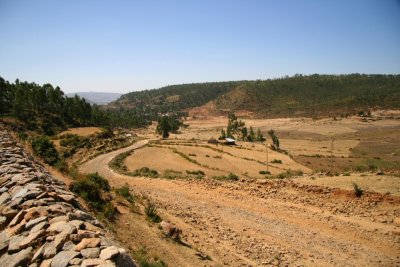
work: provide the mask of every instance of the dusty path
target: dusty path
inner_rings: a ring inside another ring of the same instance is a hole
[[[109,153],[103,154],[85,163],[80,167],[80,171],[85,172],[83,173],[97,172],[102,175],[106,175],[108,177],[110,173],[114,173],[109,169],[108,164],[114,157],[124,152],[126,152],[133,149],[137,149],[146,145],[149,141],[150,140],[141,140],[127,147],[126,147],[113,151]]]
[[[120,229],[128,242],[147,242],[147,244],[161,244],[155,247],[171,266],[219,266],[223,265],[234,266],[267,266],[271,265],[308,266],[400,266],[400,227],[394,223],[400,216],[400,207],[398,198],[388,199],[373,195],[358,199],[329,189],[297,184],[291,181],[273,181],[261,184],[244,181],[232,183],[222,183],[206,179],[202,181],[169,180],[129,177],[115,173],[108,168],[108,162],[119,153],[143,146],[147,141],[141,141],[136,144],[98,157],[88,162],[81,167],[82,172],[98,172],[107,178],[114,187],[127,183],[138,193],[147,195],[161,207],[160,215],[178,225],[184,232],[183,238],[186,243],[210,256],[212,261],[200,261],[195,258],[193,251],[158,240],[151,235],[141,239],[134,230]]]

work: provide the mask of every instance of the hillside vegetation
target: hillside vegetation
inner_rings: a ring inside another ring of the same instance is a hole
[[[118,100],[108,105],[111,107],[122,107],[139,109],[143,110],[147,115],[155,112],[163,112],[161,113],[179,111],[188,108],[197,107],[217,98],[218,97],[234,89],[244,82],[236,81],[233,82],[221,82],[199,83],[176,85],[172,85],[156,89],[133,92],[124,95]]]
[[[116,126],[135,127],[146,125],[147,121],[133,110],[126,110],[120,109],[111,111],[109,110],[102,110],[99,106],[90,104],[83,98],[76,95],[73,97],[67,97],[59,87],[54,87],[50,84],[39,85],[35,83],[21,82],[17,79],[15,83],[11,83],[0,77],[0,117],[10,117],[15,118],[24,123],[26,129],[43,133],[47,135],[52,135],[63,129],[68,127],[85,126],[93,126],[112,127]]]
[[[253,112],[256,117],[301,116],[316,116],[350,114],[374,108],[388,109],[393,108],[400,108],[400,75],[363,75],[359,74],[341,75],[315,75],[308,76],[298,75],[283,78],[263,80],[208,83],[186,84],[169,86],[157,89],[129,93],[124,95],[118,100],[112,103],[110,107],[119,107],[140,109],[148,113],[161,112],[174,112],[201,106],[211,101],[217,111],[235,111],[244,110]]]

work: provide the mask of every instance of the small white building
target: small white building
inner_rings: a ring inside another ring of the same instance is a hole
[[[231,138],[225,138],[225,144],[228,145],[236,145],[236,140]]]

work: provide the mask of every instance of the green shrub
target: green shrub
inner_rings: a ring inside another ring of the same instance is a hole
[[[232,173],[227,174],[229,175],[223,176],[213,176],[214,179],[221,180],[226,180],[235,181],[239,180],[239,178],[236,174]]]
[[[355,171],[360,172],[366,171],[364,170],[366,169],[365,166],[359,165],[358,165],[355,167]]]
[[[271,163],[282,164],[282,160],[275,159],[271,161]]]
[[[125,158],[126,158],[133,153],[133,150],[118,154],[109,164],[110,168],[119,172],[124,173],[127,171],[127,168],[124,163]]]
[[[154,202],[148,201],[145,207],[145,213],[148,219],[153,222],[155,223],[159,223],[161,221],[161,217],[157,214],[157,208]]]
[[[99,188],[105,191],[110,191],[110,186],[108,180],[101,176],[96,172],[97,173],[91,173],[87,175],[87,179],[98,185]]]
[[[26,132],[19,131],[17,134],[18,138],[23,141],[27,140],[28,138],[28,134],[24,133]]]
[[[258,172],[260,173],[258,174],[267,175],[271,174],[271,172],[266,170],[262,170]]]
[[[106,127],[105,128],[104,127],[100,133],[97,133],[97,137],[104,139],[108,139],[113,137],[114,135],[111,129],[112,128]]]
[[[169,169],[168,169],[163,172],[163,177],[169,179],[174,179],[181,178],[182,176],[182,172]]]
[[[151,259],[147,254],[146,248],[142,247],[141,248],[133,253],[134,255],[134,257],[140,267],[167,267],[167,265],[161,260],[156,257],[155,257]]]
[[[218,155],[213,157],[213,158],[217,159],[221,159],[222,157]]]
[[[204,171],[200,170],[186,170],[187,175],[188,174],[199,175],[205,175]]]
[[[135,170],[132,172],[128,174],[134,176],[139,176],[150,177],[154,178],[158,177],[159,174],[158,174],[157,170],[151,169],[147,167],[143,167]]]
[[[34,154],[40,157],[47,163],[51,165],[53,165],[59,160],[59,156],[57,150],[56,150],[54,145],[50,140],[48,137],[42,136],[38,136],[40,137],[34,138],[31,142],[31,144]]]
[[[134,201],[134,197],[130,192],[130,191],[129,187],[126,185],[116,189],[116,193],[124,198],[131,203],[135,202]]]
[[[189,156],[196,157],[198,155],[194,154],[189,154]]]
[[[79,175],[78,168],[75,166],[77,165],[73,165],[73,166],[69,168],[68,172],[69,176],[70,176],[74,179],[78,178],[78,173]]]
[[[102,210],[102,214],[106,219],[113,220],[115,218],[116,214],[116,208],[111,204],[113,203],[107,202],[109,203],[105,204]]]
[[[364,193],[364,192],[361,188],[357,183],[354,182],[352,183],[354,192],[356,197],[360,198]]]
[[[54,164],[55,168],[56,168],[60,171],[64,173],[68,173],[69,169],[67,164],[64,159],[65,158],[61,158]]]
[[[97,211],[103,211],[106,202],[101,196],[101,190],[97,184],[90,180],[86,177],[85,177],[73,182],[70,186],[70,190],[78,195],[88,202],[91,207]]]
[[[302,176],[303,174],[304,173],[300,170],[292,170],[290,169],[285,172],[283,172],[277,175],[277,178],[282,179],[286,178],[290,178],[294,176]]]

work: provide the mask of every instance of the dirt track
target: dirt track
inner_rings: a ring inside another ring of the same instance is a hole
[[[235,266],[266,266],[270,265],[309,266],[400,266],[400,225],[396,226],[393,220],[400,217],[400,199],[374,194],[368,194],[361,199],[357,199],[347,192],[324,187],[316,187],[298,184],[292,181],[270,181],[263,184],[245,181],[230,183],[222,183],[207,179],[200,181],[170,180],[128,177],[115,173],[108,168],[108,162],[119,153],[143,146],[147,141],[141,141],[136,144],[98,157],[88,162],[81,167],[82,172],[98,172],[107,178],[114,187],[128,183],[137,193],[146,195],[152,199],[161,207],[160,212],[162,217],[170,220],[184,231],[183,241],[211,257],[212,261],[200,261],[193,250],[155,237],[151,233],[155,229],[150,229],[149,234],[141,237],[130,228],[120,229],[127,241],[153,244],[153,248],[169,266],[218,266],[222,265]],[[120,220],[129,220],[130,216],[124,215]],[[144,232],[147,226],[137,226]]]

